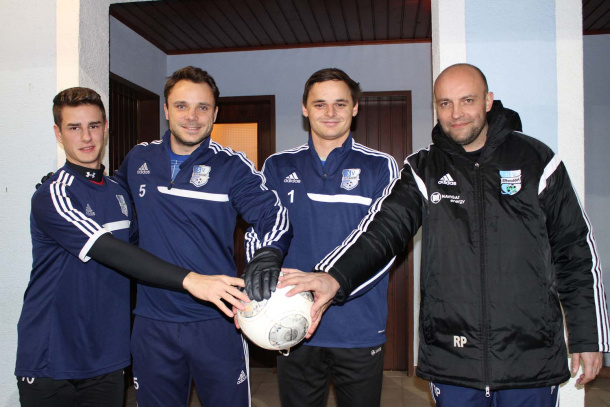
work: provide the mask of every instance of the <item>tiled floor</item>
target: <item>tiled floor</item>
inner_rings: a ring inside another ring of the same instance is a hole
[[[416,377],[409,377],[403,372],[386,371],[384,374],[381,407],[434,407],[431,397],[428,383]],[[263,368],[253,368],[251,374],[252,407],[280,407],[276,374],[271,369]],[[585,407],[610,407],[610,379],[597,378],[593,384],[587,386],[585,396]],[[137,407],[132,388],[128,392],[126,407]],[[202,407],[195,392],[193,393],[189,407]],[[334,396],[331,391],[328,402],[327,407],[336,407]]]

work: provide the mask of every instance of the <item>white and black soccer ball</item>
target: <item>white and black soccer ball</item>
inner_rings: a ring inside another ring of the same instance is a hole
[[[313,301],[313,296],[311,292],[303,292],[290,297],[284,295],[294,286],[289,286],[281,288],[276,288],[269,299],[258,302],[253,300],[249,303],[243,303],[246,307],[244,311],[238,310],[237,319],[243,333],[255,344],[265,349],[274,350],[284,350],[294,346],[304,339],[312,323],[310,314]]]

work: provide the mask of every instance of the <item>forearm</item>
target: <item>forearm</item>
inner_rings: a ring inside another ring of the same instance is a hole
[[[319,271],[326,271],[339,282],[341,289],[335,299],[341,302],[345,300],[353,290],[370,279],[392,259],[395,255],[403,250],[412,236],[420,226],[422,214],[421,209],[422,202],[411,173],[403,170],[401,179],[394,184],[388,194],[373,204],[369,213],[362,221],[357,229],[337,248],[314,267]]]
[[[139,281],[147,283],[163,288],[184,291],[183,282],[185,278],[191,271],[179,267],[160,259],[144,250],[115,238],[111,234],[106,233],[97,240],[88,252],[88,256],[95,260],[124,274]]]

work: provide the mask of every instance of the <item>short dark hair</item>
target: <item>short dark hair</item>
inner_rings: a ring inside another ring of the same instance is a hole
[[[212,76],[200,68],[192,66],[186,66],[176,71],[169,77],[167,79],[164,89],[164,93],[165,103],[167,103],[168,97],[174,86],[181,80],[187,80],[196,83],[204,83],[210,86],[214,96],[215,105],[218,105],[219,94],[219,90]]]
[[[104,105],[99,94],[90,88],[80,87],[74,87],[63,90],[54,97],[52,110],[55,124],[59,127],[61,127],[61,112],[63,107],[67,106],[74,107],[82,105],[92,105],[96,106],[100,109],[104,123],[106,122],[106,114]]]
[[[359,83],[350,78],[345,72],[337,68],[326,68],[319,70],[309,77],[305,85],[302,102],[306,106],[309,93],[314,84],[329,81],[342,81],[346,83],[350,90],[354,105],[358,102],[361,93],[361,89]]]

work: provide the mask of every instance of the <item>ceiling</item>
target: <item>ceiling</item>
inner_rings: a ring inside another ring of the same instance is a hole
[[[167,54],[171,55],[180,54],[269,49],[390,43],[431,42],[431,0],[162,0],[112,4],[109,13]],[[583,0],[583,29],[585,34],[610,33],[610,0]]]

